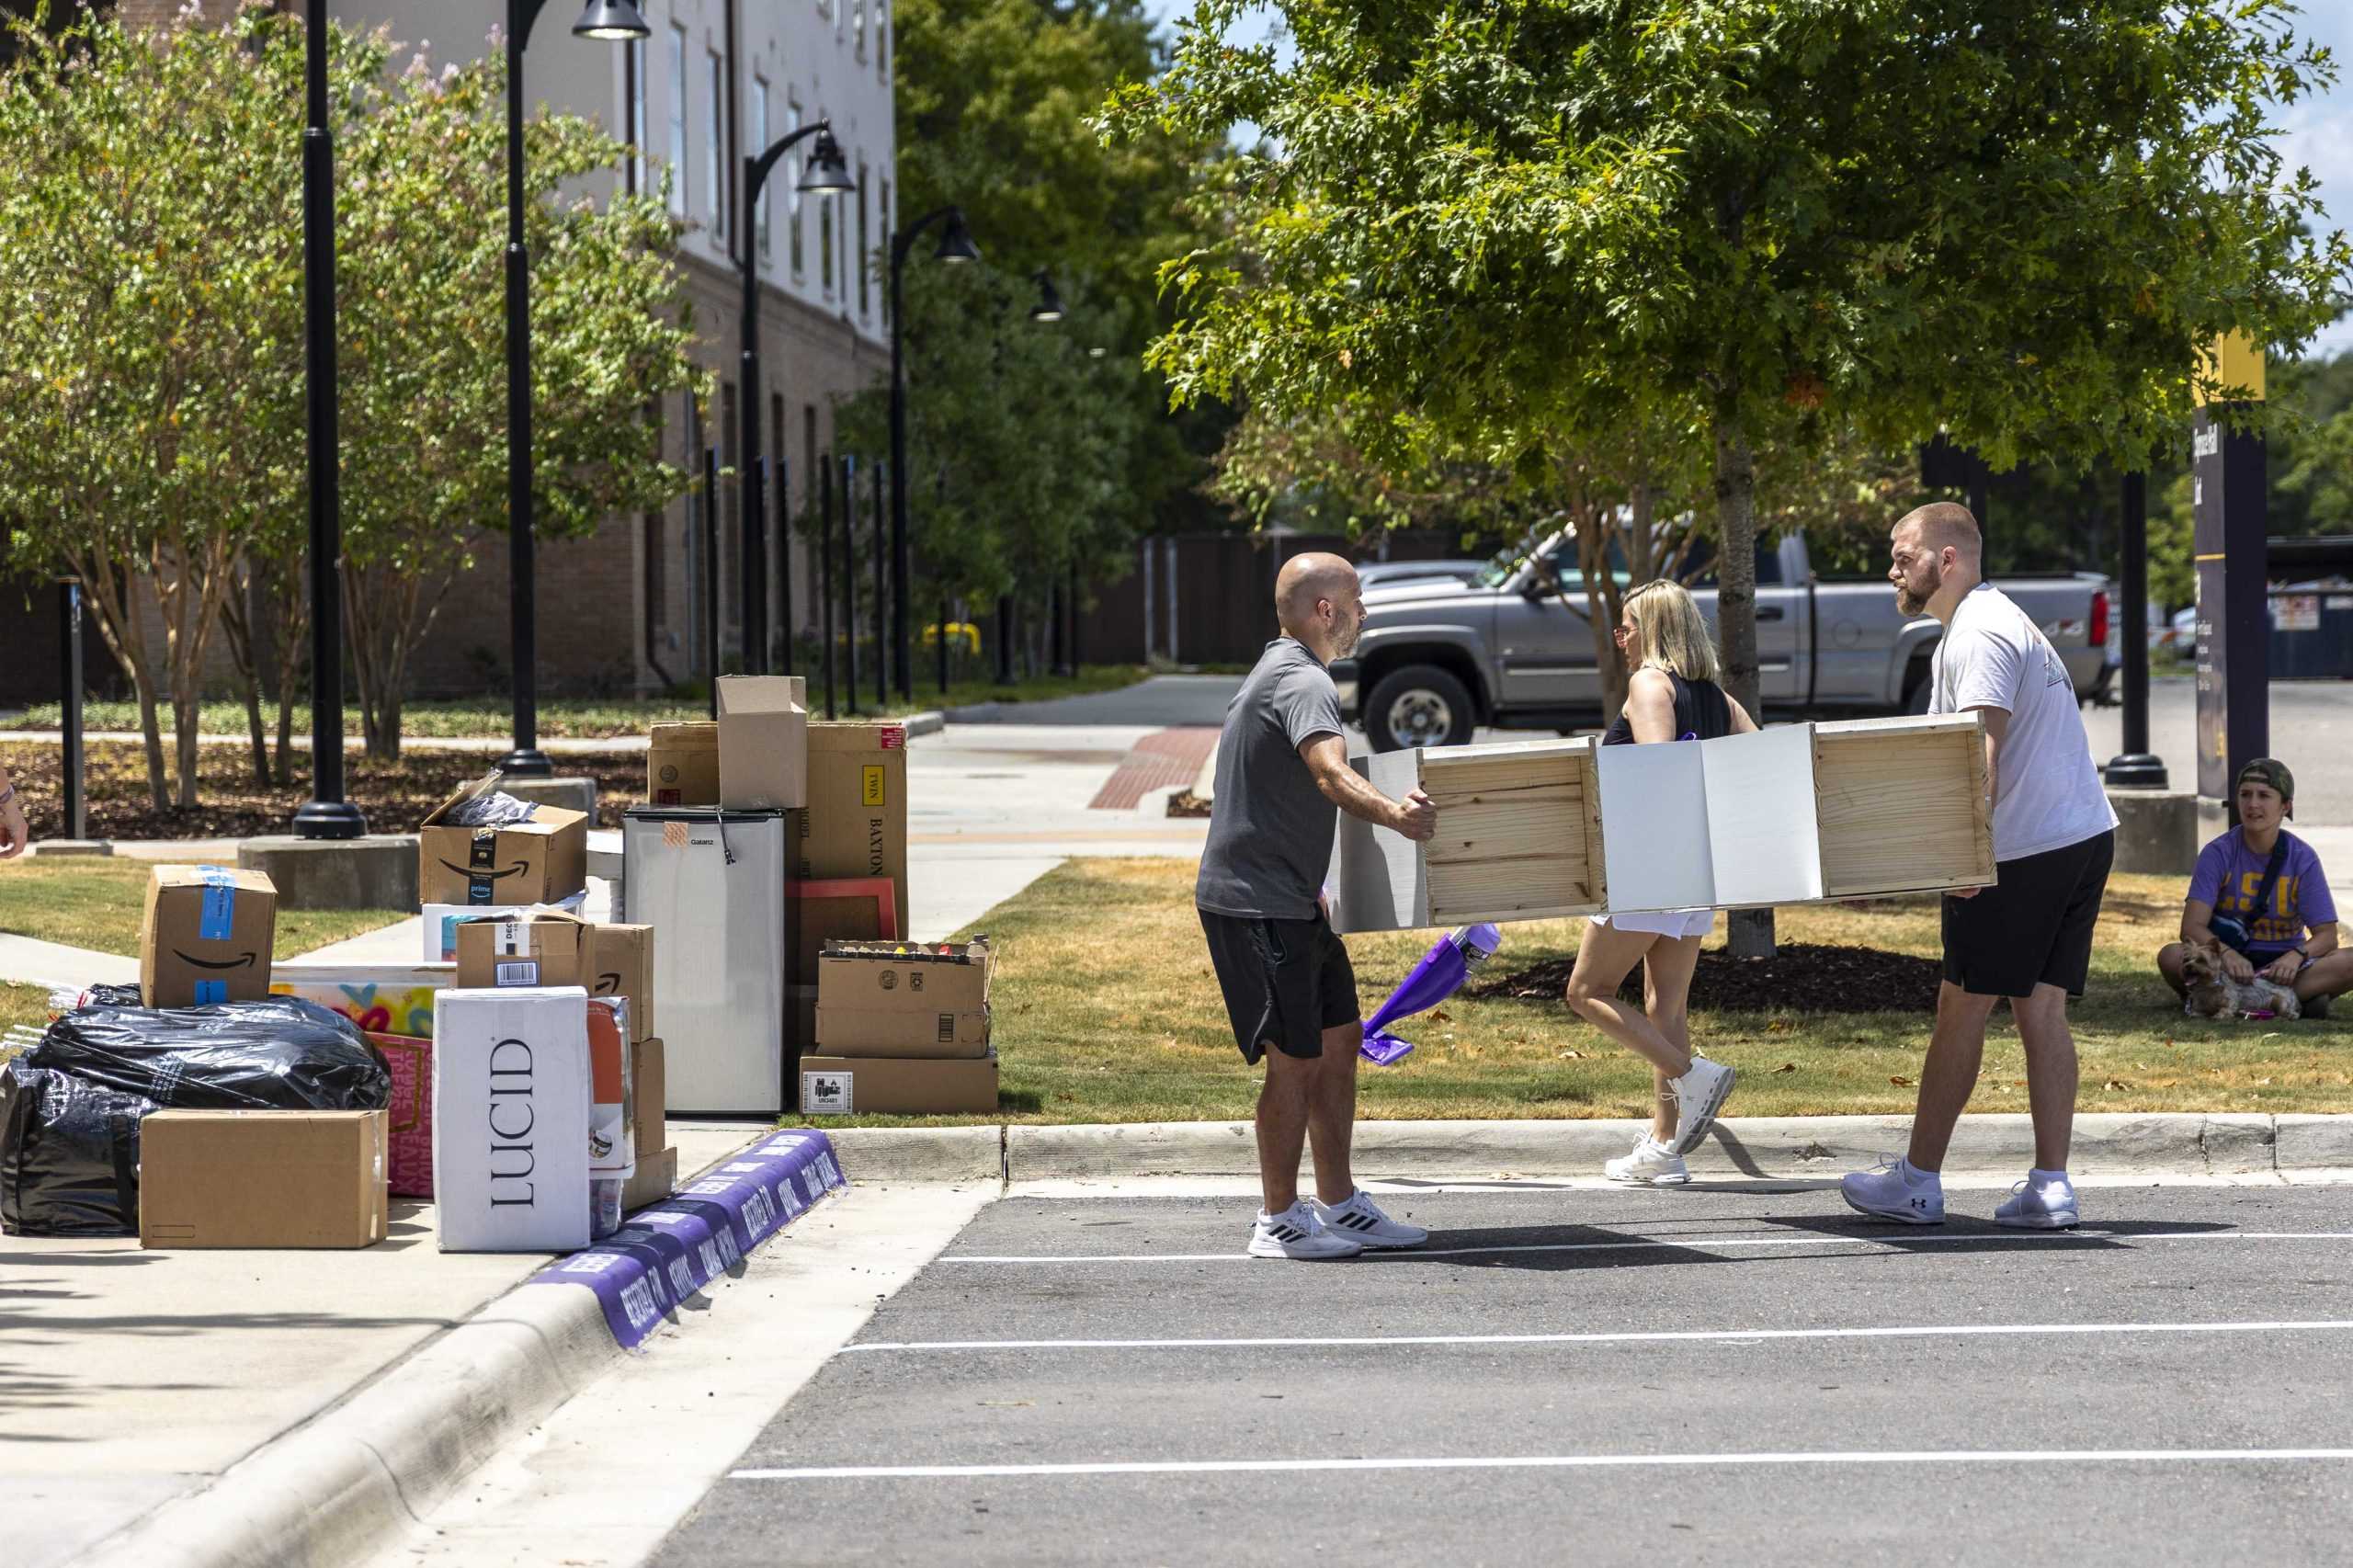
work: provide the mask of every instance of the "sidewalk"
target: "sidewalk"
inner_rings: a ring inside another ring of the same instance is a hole
[[[0,1511],[14,1542],[8,1561],[30,1568],[62,1563],[171,1498],[209,1484],[232,1464],[363,1387],[547,1264],[544,1254],[440,1254],[434,1244],[432,1205],[396,1199],[389,1240],[365,1250],[328,1256],[307,1251],[143,1251],[136,1239],[0,1239]],[[765,1130],[748,1125],[670,1123],[683,1175],[709,1167]]]
[[[638,755],[647,748],[647,736],[642,733],[612,737],[588,738],[540,738],[537,744],[549,756]],[[404,751],[465,753],[504,756],[514,750],[512,736],[438,737],[404,734],[401,744]],[[0,745],[14,744],[59,744],[62,737],[58,730],[0,730]],[[945,715],[933,710],[901,720],[911,737],[938,733],[945,725]],[[85,731],[85,744],[105,743],[143,744],[144,737],[140,732]],[[203,746],[250,746],[250,737],[239,734],[200,733],[197,743]],[[290,737],[294,750],[308,752],[312,744],[308,732]],[[362,734],[347,733],[347,750],[356,752],[365,743]]]

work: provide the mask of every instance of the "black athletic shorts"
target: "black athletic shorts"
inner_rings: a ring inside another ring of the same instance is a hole
[[[2097,916],[2115,850],[2112,830],[2076,844],[1997,864],[1997,883],[1971,897],[1942,900],[1943,979],[1971,994],[2017,997],[2029,996],[2040,983],[2057,985],[2076,1000],[2084,995]]]
[[[1262,919],[1199,910],[1211,960],[1239,1048],[1246,1062],[1257,1063],[1267,1042],[1292,1058],[1320,1057],[1322,1031],[1361,1018],[1352,963],[1345,945],[1322,915],[1302,920]]]

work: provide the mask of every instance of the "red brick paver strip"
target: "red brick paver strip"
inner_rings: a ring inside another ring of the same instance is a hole
[[[1205,761],[1215,752],[1220,731],[1212,726],[1188,726],[1160,731],[1139,741],[1102,786],[1089,806],[1096,810],[1134,810],[1150,790],[1173,786],[1191,786]]]

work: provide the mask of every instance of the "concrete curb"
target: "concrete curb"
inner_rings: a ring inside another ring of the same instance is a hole
[[[959,1183],[978,1181],[1003,1182],[1006,1174],[1005,1153],[1006,1128],[991,1125],[890,1129],[824,1129],[838,1155],[844,1175],[853,1181]]]
[[[199,1488],[159,1506],[75,1559],[77,1568],[272,1568],[290,1562],[361,1562],[449,1495],[472,1472],[631,1353],[616,1342],[598,1299],[587,1287],[529,1287],[520,1281],[409,1357],[397,1358],[339,1403],[280,1433]],[[769,1135],[768,1128],[745,1129],[745,1145]]]
[[[902,722],[908,738],[913,738],[938,733],[948,725],[948,716],[940,710],[928,710],[907,717]]]
[[[2132,1176],[2238,1176],[2353,1168],[2353,1116],[2090,1113],[2076,1118],[2071,1170],[2090,1178]],[[1359,1171],[1371,1176],[1461,1177],[1588,1176],[1629,1147],[1640,1128],[1633,1120],[1366,1121],[1358,1123],[1354,1152]],[[1253,1129],[1245,1122],[1212,1122],[1040,1127],[1010,1124],[1003,1130],[1006,1181],[1179,1176],[1249,1176],[1257,1171]],[[1690,1161],[1695,1176],[1819,1178],[1868,1165],[1905,1145],[1909,1117],[1732,1118],[1720,1122]],[[2021,1174],[2033,1161],[2031,1121],[2023,1114],[1966,1116],[1953,1141],[1946,1169],[1958,1176]]]

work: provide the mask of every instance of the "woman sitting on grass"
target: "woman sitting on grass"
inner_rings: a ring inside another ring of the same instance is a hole
[[[2181,921],[2180,938],[2157,955],[2160,972],[2177,994],[2188,994],[2182,962],[2193,946],[2217,949],[2223,973],[2242,985],[2258,976],[2295,991],[2304,1018],[2326,1017],[2331,998],[2353,987],[2353,950],[2339,947],[2336,909],[2320,860],[2309,844],[2284,829],[2293,806],[2293,776],[2282,763],[2258,758],[2239,769],[2235,794],[2240,824],[2206,845],[2196,863]]]
[[[1714,926],[1713,910],[1594,916],[1581,945],[1565,994],[1569,1006],[1613,1040],[1649,1062],[1654,1069],[1654,1122],[1628,1155],[1604,1165],[1608,1178],[1632,1183],[1675,1186],[1689,1179],[1684,1156],[1698,1146],[1734,1082],[1733,1071],[1690,1050],[1688,1024],[1688,993],[1702,939]],[[1675,582],[1660,578],[1628,594],[1615,638],[1631,676],[1625,709],[1603,737],[1603,744],[1650,744],[1754,732],[1754,719],[1718,687],[1720,665],[1705,623],[1688,591]],[[1616,999],[1620,984],[1638,962],[1644,967],[1644,1008],[1632,1012]]]

